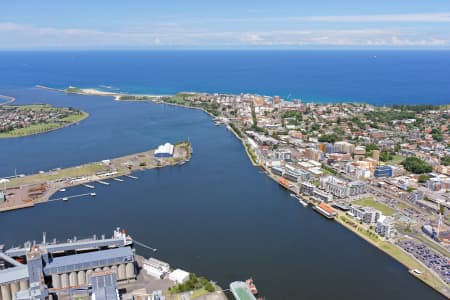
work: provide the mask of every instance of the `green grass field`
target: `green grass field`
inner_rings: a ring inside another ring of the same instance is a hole
[[[22,185],[38,183],[64,178],[83,176],[92,175],[98,172],[107,171],[107,167],[100,163],[92,163],[77,167],[73,167],[57,171],[38,174],[27,176],[20,178],[20,177],[12,179],[7,183],[7,187],[14,187]]]
[[[391,216],[395,213],[394,209],[388,206],[383,204],[376,201],[373,198],[369,197],[363,199],[357,200],[352,202],[352,204],[364,206],[368,207],[372,207],[380,211],[383,215],[387,216]]]

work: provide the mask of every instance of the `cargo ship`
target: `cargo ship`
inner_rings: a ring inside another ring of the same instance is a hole
[[[335,218],[337,214],[335,210],[330,206],[322,202],[320,204],[313,206],[313,209],[324,216],[325,217],[329,219],[333,219]]]

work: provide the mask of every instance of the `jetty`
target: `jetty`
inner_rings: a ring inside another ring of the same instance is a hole
[[[110,185],[110,183],[109,182],[101,181],[102,180],[97,180],[96,182],[103,185]]]

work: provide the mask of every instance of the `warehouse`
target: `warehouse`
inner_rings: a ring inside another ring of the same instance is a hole
[[[172,157],[174,152],[174,145],[173,145],[169,143],[165,143],[164,145],[161,145],[155,150],[154,155],[156,157]]]

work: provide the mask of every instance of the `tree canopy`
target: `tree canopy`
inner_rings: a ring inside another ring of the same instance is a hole
[[[421,159],[417,157],[408,157],[401,163],[407,171],[414,172],[412,173],[419,174],[428,173],[432,171],[432,166]]]

